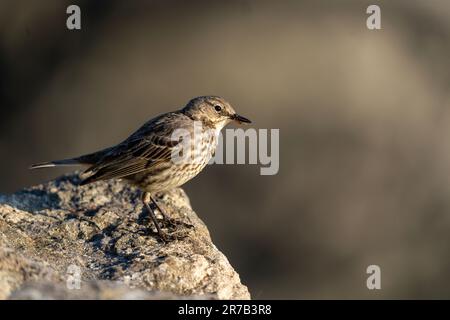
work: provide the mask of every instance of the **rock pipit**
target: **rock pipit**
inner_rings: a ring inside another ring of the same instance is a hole
[[[80,183],[83,185],[97,181],[114,178],[123,180],[138,187],[142,192],[142,200],[161,238],[167,239],[158,222],[154,212],[155,208],[159,210],[165,220],[170,222],[169,218],[156,202],[153,196],[156,193],[168,190],[180,186],[197,175],[208,163],[215,152],[217,146],[219,134],[222,128],[232,121],[240,123],[251,123],[249,120],[237,114],[229,103],[222,98],[214,96],[204,96],[191,99],[186,106],[180,110],[163,114],[150,120],[124,141],[115,146],[89,154],[69,159],[48,162],[32,165],[31,169],[68,165],[85,165],[89,166],[82,175],[85,179]]]

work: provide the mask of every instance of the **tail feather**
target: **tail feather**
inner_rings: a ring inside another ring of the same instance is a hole
[[[92,165],[96,163],[102,159],[107,153],[111,151],[114,147],[110,147],[93,153],[88,154],[73,158],[53,161],[34,164],[29,167],[30,169],[34,169],[47,168],[59,166],[85,165]]]
[[[34,164],[30,166],[30,169],[34,169],[47,168],[59,166],[65,166],[78,165],[83,164],[77,159],[66,159],[62,160],[59,160]]]

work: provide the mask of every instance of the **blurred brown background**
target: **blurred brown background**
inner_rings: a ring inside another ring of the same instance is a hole
[[[450,298],[450,155],[447,137],[450,133],[450,3],[444,0],[336,1],[69,1],[56,0],[34,1],[2,0],[0,6],[0,192],[9,192],[53,178],[65,170],[27,171],[31,163],[83,154],[119,142],[149,118],[184,105],[191,97],[208,94],[221,95],[230,101],[240,113],[252,119],[256,128],[280,128],[280,172],[274,176],[260,176],[258,165],[211,165],[198,177],[185,186],[194,208],[209,227],[214,241],[230,260],[255,298]],[[82,31],[66,30],[66,7],[73,3],[80,4],[82,12]],[[383,289],[370,292],[366,287],[366,267],[371,264],[381,265]],[[371,31],[366,28],[366,8],[370,3],[381,6],[382,31]]]

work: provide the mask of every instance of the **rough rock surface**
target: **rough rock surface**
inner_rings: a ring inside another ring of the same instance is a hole
[[[81,187],[77,186],[79,179],[78,174],[64,176],[49,183],[29,188],[12,195],[0,195],[0,299],[13,298],[21,299],[84,298],[92,299],[103,298],[125,299],[130,298],[150,299],[161,298],[197,298],[246,299],[250,298],[247,288],[241,284],[239,277],[226,258],[213,244],[206,227],[191,208],[188,197],[181,188],[157,196],[158,201],[169,216],[184,223],[165,226],[164,230],[176,236],[176,240],[166,243],[159,240],[151,223],[143,214],[138,190],[114,180],[96,183]]]

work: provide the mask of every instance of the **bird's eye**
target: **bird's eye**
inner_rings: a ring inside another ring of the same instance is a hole
[[[220,112],[222,109],[223,108],[219,105],[217,105],[214,107],[217,112]]]

